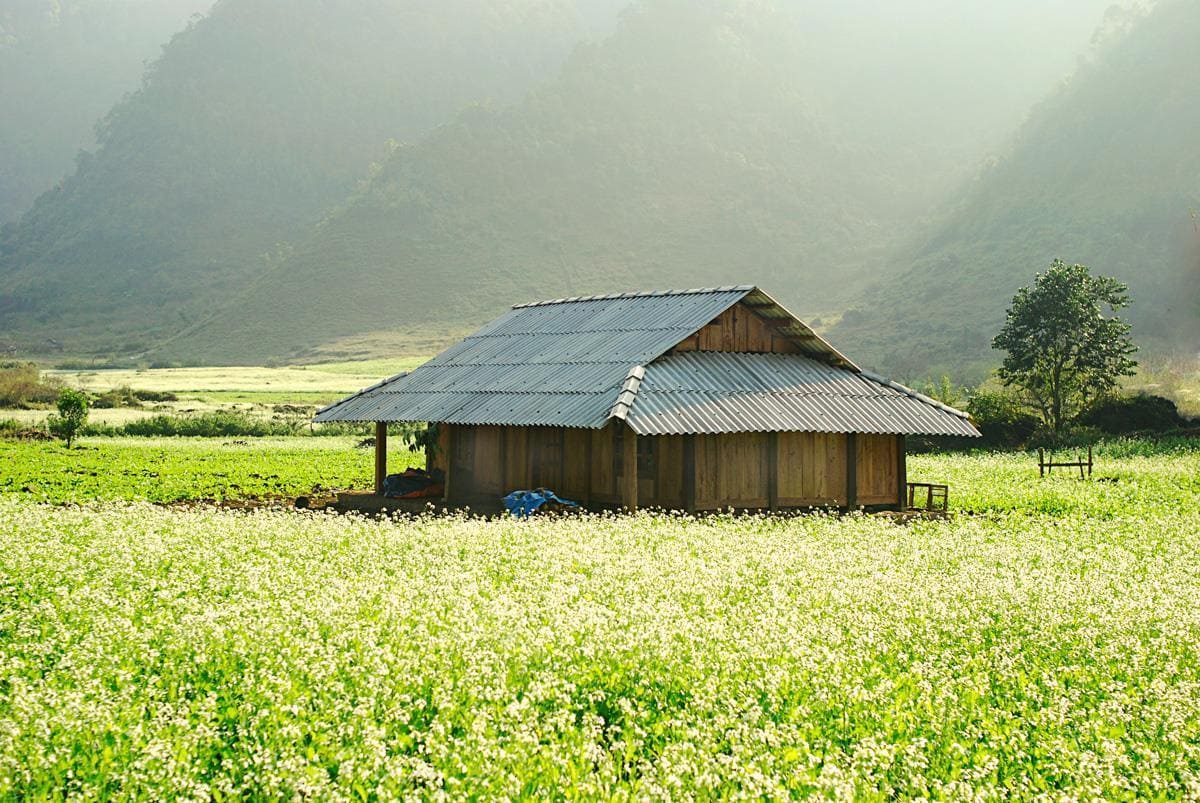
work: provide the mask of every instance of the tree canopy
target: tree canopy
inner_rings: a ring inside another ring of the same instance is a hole
[[[998,374],[1006,386],[1019,388],[1051,434],[1061,434],[1066,426],[1116,387],[1121,377],[1132,375],[1136,362],[1130,358],[1138,350],[1129,337],[1130,325],[1112,314],[1130,304],[1126,286],[1111,277],[1093,276],[1086,266],[1055,260],[1048,271],[1038,275],[1033,285],[1018,290],[1007,313],[1006,324],[992,341],[993,348],[1007,353]]]

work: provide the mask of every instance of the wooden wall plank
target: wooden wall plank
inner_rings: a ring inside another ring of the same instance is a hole
[[[684,487],[684,448],[685,436],[638,436],[640,454],[638,502],[641,508],[651,507],[669,510],[685,510]],[[651,472],[651,476],[647,477],[647,471]]]
[[[846,437],[839,435],[825,433],[784,432],[778,434],[778,461],[779,505],[786,507],[835,506],[843,507],[847,505]]]
[[[474,483],[470,493],[474,496],[498,497],[503,495],[504,475],[504,466],[501,460],[501,440],[504,435],[502,428],[493,426],[473,427],[474,447],[472,458]]]
[[[619,503],[619,496],[614,469],[614,428],[616,424],[611,423],[604,428],[591,431],[591,458],[592,472],[591,493],[593,500],[603,503]]]
[[[557,491],[563,487],[563,429],[551,427],[533,427],[528,429],[529,435],[529,458],[530,474],[529,479],[531,488],[546,488]]]
[[[682,506],[684,511],[694,513],[697,508],[696,444],[696,435],[682,435]]]
[[[710,510],[719,506],[720,499],[718,469],[720,461],[716,435],[703,434],[695,436],[694,442],[695,474],[695,501],[697,510]]]
[[[854,432],[845,436],[847,460],[846,465],[847,486],[846,499],[846,508],[853,509],[859,505],[858,490],[858,460],[859,454],[858,437]]]
[[[777,335],[774,328],[750,308],[738,303],[716,318],[697,333],[678,344],[670,353],[682,353],[696,351],[751,353],[797,353],[798,349],[787,338]]]
[[[621,499],[623,507],[630,512],[636,511],[638,507],[638,471],[637,448],[638,440],[637,435],[627,428],[622,435],[622,456]],[[622,421],[619,426],[625,426]]]
[[[524,427],[506,427],[504,433],[505,437],[504,452],[504,494],[517,490],[526,490],[531,489],[529,478],[528,429]]]
[[[900,503],[898,472],[897,439],[892,435],[872,435],[862,434],[857,437],[857,468],[856,477],[858,489],[858,503],[862,505],[896,505]]]
[[[767,469],[768,506],[770,510],[775,511],[779,506],[779,434],[771,431],[768,435],[768,442],[766,447],[768,460]]]
[[[584,501],[589,490],[588,469],[588,450],[591,442],[590,431],[579,429],[566,429],[563,433],[563,447],[561,451],[561,458],[563,462],[561,494],[573,500]]]
[[[441,445],[444,476],[444,499],[450,500],[452,491],[451,482],[454,475],[452,471],[452,459],[454,444],[454,426],[449,424],[439,424],[439,444]]]

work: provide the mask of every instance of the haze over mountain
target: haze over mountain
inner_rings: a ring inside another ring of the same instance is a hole
[[[349,4],[318,0],[220,0],[209,14],[174,39],[148,73],[143,88],[113,109],[100,127],[100,149],[0,238],[0,308],[5,330],[38,331],[68,342],[84,340],[106,349],[139,350],[238,293],[265,265],[262,256],[320,219],[322,211],[349,195],[372,162],[386,154],[388,140],[415,138],[471,103],[511,101],[540,76],[553,71],[585,31],[571,0],[444,0],[435,6],[414,0],[361,0]]]
[[[371,184],[229,310],[169,346],[170,352],[194,358],[217,350],[239,360],[280,356],[339,337],[396,327],[426,331],[485,320],[513,301],[629,288],[758,282],[805,312],[844,305],[906,232],[929,213],[929,204],[972,164],[965,157],[933,167],[943,152],[980,148],[980,120],[998,112],[975,102],[959,120],[931,123],[936,105],[978,92],[973,84],[938,77],[933,94],[921,92],[921,69],[882,87],[877,82],[946,35],[934,20],[955,13],[941,2],[904,15],[915,32],[885,56],[872,48],[897,21],[861,15],[859,27],[834,33],[862,8],[822,5],[668,2],[641,3],[603,45],[579,51],[558,77],[512,109],[473,113],[392,156]],[[868,132],[861,125],[868,106],[891,111]],[[279,291],[288,282],[331,291],[306,294]],[[986,83],[1012,81],[980,67],[975,76]],[[909,106],[888,99],[889,90],[910,99]],[[886,131],[904,132],[885,150]]]
[[[18,218],[34,201],[70,171],[78,151],[95,146],[94,124],[125,94],[137,90],[146,62],[155,58],[172,34],[183,29],[192,15],[208,10],[214,0],[5,0],[0,6],[0,224]]]
[[[1150,15],[1136,21],[1127,35],[1115,37],[1071,82],[1041,104],[1021,130],[1010,153],[977,177],[948,218],[898,261],[906,270],[872,291],[832,334],[834,338],[876,365],[901,374],[948,370],[977,379],[997,357],[988,348],[1016,288],[1026,285],[1056,257],[1089,265],[1098,273],[1117,276],[1129,284],[1135,304],[1126,311],[1143,346],[1154,350],[1183,349],[1195,355],[1200,313],[1200,222],[1200,154],[1195,135],[1200,129],[1200,47],[1200,4],[1190,0],[1163,0]]]
[[[283,358],[336,339],[382,331],[444,333],[492,316],[513,301],[573,293],[662,286],[758,281],[800,312],[821,314],[863,304],[862,287],[907,267],[913,233],[928,229],[955,186],[1008,141],[1033,104],[1068,74],[1084,52],[1109,0],[1074,0],[1052,4],[1023,0],[977,8],[949,0],[904,4],[834,0],[801,4],[718,0],[643,0],[615,21],[618,2],[461,1],[425,13],[400,0],[373,0],[338,15],[318,1],[223,0],[210,17],[173,42],[139,94],[113,112],[97,155],[0,239],[0,337],[65,339],[70,349],[226,362]],[[390,138],[405,143],[389,154],[381,145]]]

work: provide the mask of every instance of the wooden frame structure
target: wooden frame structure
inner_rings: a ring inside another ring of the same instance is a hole
[[[438,446],[427,453],[427,467],[444,471],[447,504],[484,509],[512,491],[546,487],[591,509],[668,509],[695,513],[721,510],[774,511],[821,508],[852,509],[904,509],[908,506],[905,436],[777,432],[650,436],[639,436],[619,421],[597,430],[550,427],[518,427],[439,425]],[[377,474],[387,463],[376,453]],[[386,440],[377,436],[376,445],[386,447]]]
[[[374,492],[381,496],[387,475],[388,422],[431,422],[439,428],[436,444],[427,448],[427,468],[444,472],[444,506],[488,510],[513,491],[546,488],[595,510],[653,508],[699,512],[723,510],[777,511],[819,508],[904,510],[910,502],[906,462],[906,434],[978,436],[965,414],[860,368],[761,290],[750,286],[582,297],[519,306],[410,373],[393,377],[318,412],[317,422],[375,422]]]

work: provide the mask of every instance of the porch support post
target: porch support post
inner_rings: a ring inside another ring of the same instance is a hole
[[[375,427],[375,493],[378,497],[384,494],[384,486],[387,474],[387,424],[383,422],[376,422]]]
[[[638,437],[629,427],[623,433],[622,441],[623,455],[622,459],[623,473],[621,485],[621,498],[623,507],[630,512],[635,512],[638,507],[638,449],[637,451]],[[617,424],[621,426],[627,425]]]
[[[908,507],[907,468],[906,439],[905,435],[897,435],[897,458],[898,462],[897,467],[898,484],[899,504],[898,509],[902,512],[907,511]]]
[[[858,437],[856,433],[849,433],[846,437],[846,447],[847,453],[846,458],[847,476],[846,480],[847,496],[847,509],[853,511],[858,505],[857,472],[857,453]]]

